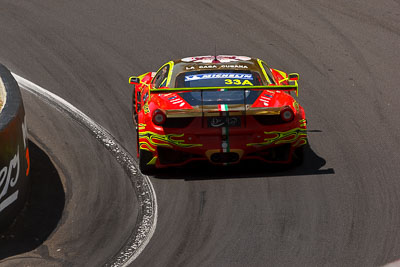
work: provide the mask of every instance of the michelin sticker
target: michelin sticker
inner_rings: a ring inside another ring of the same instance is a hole
[[[207,74],[201,74],[189,75],[185,76],[185,82],[192,81],[202,80],[211,79],[236,79],[253,80],[252,74],[234,73],[211,73]]]

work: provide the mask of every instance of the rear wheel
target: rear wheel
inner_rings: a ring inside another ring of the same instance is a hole
[[[301,165],[302,164],[304,160],[304,156],[306,148],[307,148],[308,144],[301,146],[295,149],[292,156],[292,165],[297,166]]]
[[[154,164],[148,165],[148,164],[153,158],[153,154],[149,151],[141,149],[139,149],[139,167],[142,173],[146,174],[150,174],[154,172],[156,169]]]
[[[138,125],[135,125],[136,131],[136,139],[137,151],[136,155],[137,153],[137,158],[139,158],[139,151],[140,147],[139,142],[139,136]]]
[[[137,125],[138,120],[138,116],[136,112],[136,101],[135,94],[135,90],[134,88],[132,96],[132,100],[131,104],[132,103],[131,107],[132,113],[131,111],[132,115],[132,118],[135,124]]]
[[[135,89],[133,90],[132,101],[132,119],[135,127],[136,135],[137,153],[137,158],[139,158],[139,134],[138,127],[139,129],[138,122],[138,116],[136,112],[135,92]]]

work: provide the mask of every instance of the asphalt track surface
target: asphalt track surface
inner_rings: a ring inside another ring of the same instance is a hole
[[[243,165],[230,169],[203,167],[163,172],[151,178],[157,195],[159,214],[156,231],[149,244],[131,266],[377,266],[400,259],[400,155],[399,79],[400,1],[260,1],[95,1],[0,1],[0,61],[16,73],[64,98],[107,129],[134,155],[135,137],[130,115],[131,88],[127,83],[128,76],[155,70],[168,60],[187,56],[213,54],[216,44],[218,54],[231,54],[255,56],[263,59],[275,68],[300,73],[300,102],[306,110],[311,148],[302,167],[291,170],[273,170],[252,165]],[[65,189],[65,208],[58,226],[45,242],[33,250],[11,256],[0,261],[1,266],[28,265],[47,266],[98,266],[118,252],[135,223],[136,199],[128,179],[115,160],[82,127],[29,94],[23,93],[31,138],[49,156],[58,170]]]

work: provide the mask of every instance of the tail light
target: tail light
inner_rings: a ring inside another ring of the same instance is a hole
[[[293,120],[294,118],[294,114],[292,109],[288,106],[287,106],[282,109],[281,110],[280,115],[282,120],[286,122],[289,122]]]
[[[165,123],[166,119],[166,116],[164,112],[158,109],[153,112],[153,114],[152,119],[153,123],[157,125],[161,125]]]

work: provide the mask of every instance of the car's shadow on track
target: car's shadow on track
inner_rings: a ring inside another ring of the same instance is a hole
[[[8,230],[0,234],[0,260],[6,258],[26,252],[34,250],[42,244],[56,228],[63,212],[65,201],[65,195],[61,181],[57,171],[48,157],[40,148],[36,146],[33,142],[29,141],[29,147],[31,164],[30,177],[32,183],[31,190],[26,206]]]
[[[198,163],[180,168],[174,168],[157,170],[157,173],[152,176],[152,177],[160,179],[183,179],[188,181],[197,180],[224,179],[256,178],[284,176],[320,175],[331,174],[335,173],[333,168],[321,169],[326,163],[325,159],[317,155],[310,146],[306,146],[304,153],[304,162],[300,166],[270,165],[260,162],[250,161],[241,163],[236,165],[226,166],[216,166],[206,163]]]

